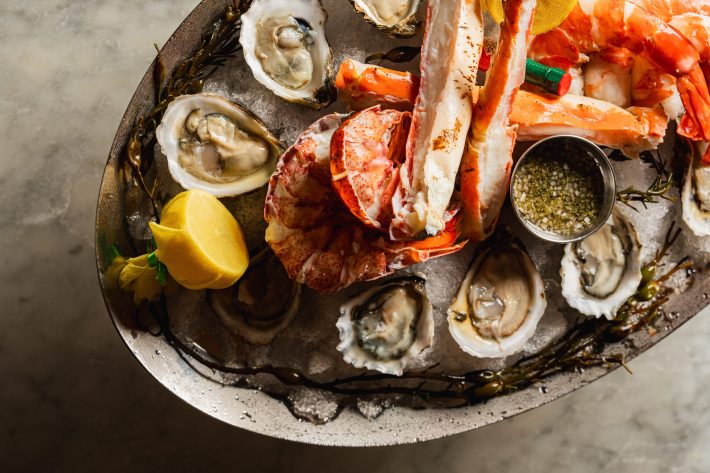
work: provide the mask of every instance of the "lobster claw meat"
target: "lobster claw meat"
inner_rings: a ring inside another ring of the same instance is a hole
[[[343,123],[334,134],[331,141],[330,167],[333,187],[353,215],[371,228],[383,230],[388,227],[392,214],[391,200],[398,183],[398,171],[404,156],[404,149],[411,119],[411,113],[394,110],[384,110],[378,105],[354,114]]]
[[[308,128],[281,157],[269,183],[265,208],[265,218],[267,222],[266,240],[282,263],[291,278],[321,293],[332,293],[357,282],[383,277],[397,269],[456,251],[466,244],[458,241],[457,227],[453,223],[441,235],[423,240],[407,242],[392,242],[381,232],[363,224],[345,204],[336,190],[331,172],[331,142],[343,123],[343,116],[334,114],[322,118]]]

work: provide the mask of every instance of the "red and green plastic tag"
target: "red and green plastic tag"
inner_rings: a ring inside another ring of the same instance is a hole
[[[526,66],[525,82],[539,86],[548,93],[560,96],[565,95],[570,89],[572,77],[569,73],[559,68],[550,67],[535,61],[531,59],[527,59]],[[479,70],[486,71],[490,68],[491,60],[491,56],[483,50],[479,65]]]

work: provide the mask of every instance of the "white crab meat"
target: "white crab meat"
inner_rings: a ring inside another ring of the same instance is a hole
[[[483,23],[479,3],[465,0],[450,0],[443,2],[432,2],[429,6],[429,19],[421,56],[421,87],[414,107],[412,124],[407,146],[407,161],[401,169],[401,188],[392,201],[395,213],[390,232],[394,238],[410,238],[424,232],[430,235],[435,235],[442,231],[446,223],[446,211],[451,199],[458,170],[472,116],[472,94],[483,43]]]

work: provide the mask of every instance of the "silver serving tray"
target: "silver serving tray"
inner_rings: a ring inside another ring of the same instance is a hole
[[[377,418],[370,420],[351,408],[346,408],[333,420],[323,425],[300,421],[279,401],[259,391],[235,386],[216,377],[213,371],[186,361],[162,338],[145,329],[144,318],[128,296],[107,291],[103,275],[106,244],[116,244],[124,250],[130,248],[124,220],[126,210],[120,177],[122,157],[135,118],[151,109],[154,102],[153,69],[152,65],[141,81],[118,128],[104,172],[98,200],[96,223],[97,261],[100,282],[109,314],[120,336],[139,362],[164,386],[186,402],[209,415],[240,428],[279,438],[324,445],[353,446],[371,446],[409,443],[444,437],[493,423],[547,403],[592,382],[609,372],[608,368],[598,367],[578,372],[565,372],[549,377],[541,384],[468,407],[415,409],[396,407],[386,409]],[[394,42],[367,24],[351,10],[349,2],[342,0],[325,0],[324,4],[331,15],[326,32],[335,51],[336,66],[344,55],[387,50],[384,45],[418,44],[418,39]],[[662,321],[656,334],[640,331],[610,349],[630,360],[652,346],[696,314],[709,302],[700,282],[702,275],[688,290],[672,297],[665,308],[675,316]],[[428,274],[428,290],[439,316],[436,338],[446,345],[438,350],[458,350],[446,331],[443,313],[471,258],[471,247],[462,253],[425,264],[413,269]],[[162,49],[162,56],[169,72],[182,60],[191,55],[203,34],[221,14],[228,1],[204,0],[195,8]],[[263,103],[255,105],[256,111],[289,145],[306,125],[324,114],[342,109],[336,104],[324,111],[316,112],[283,102],[263,90]],[[304,291],[305,308],[297,318],[321,318],[316,322],[333,327],[339,303],[356,293],[359,288],[350,288],[338,295],[322,298],[308,290]],[[554,285],[562,247],[544,246],[516,227],[547,281]],[[238,101],[247,97],[254,84],[244,65],[241,73],[220,72],[208,87]],[[650,175],[638,161],[618,164],[616,172],[642,187]],[[639,219],[659,219],[655,229],[666,228],[672,219],[679,220],[678,207],[665,203]],[[477,369],[486,365],[460,352],[450,369]],[[250,213],[252,221],[240,220],[255,236],[264,225],[256,209]],[[682,239],[672,258],[698,249],[697,242]],[[560,296],[551,297],[548,287],[549,313],[564,311]],[[367,46],[359,49],[343,40],[342,35],[366,38]],[[329,356],[342,363],[339,353],[332,348]],[[330,343],[333,348],[337,338],[334,327]],[[260,196],[250,198],[258,208]],[[652,240],[662,239],[664,231],[660,231]]]

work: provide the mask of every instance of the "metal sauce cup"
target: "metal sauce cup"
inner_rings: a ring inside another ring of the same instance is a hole
[[[513,169],[510,182],[510,199],[516,216],[527,230],[542,240],[555,243],[567,243],[581,240],[595,232],[603,226],[611,215],[616,199],[616,178],[610,160],[606,155],[597,145],[586,139],[571,135],[560,135],[540,140],[523,153]],[[580,232],[572,234],[561,234],[548,231],[539,227],[525,217],[519,209],[515,199],[513,188],[518,171],[525,160],[541,145],[556,140],[562,144],[572,142],[573,147],[579,150],[579,154],[574,156],[573,159],[587,159],[594,163],[596,168],[601,175],[603,186],[603,196],[601,208],[598,217]]]

